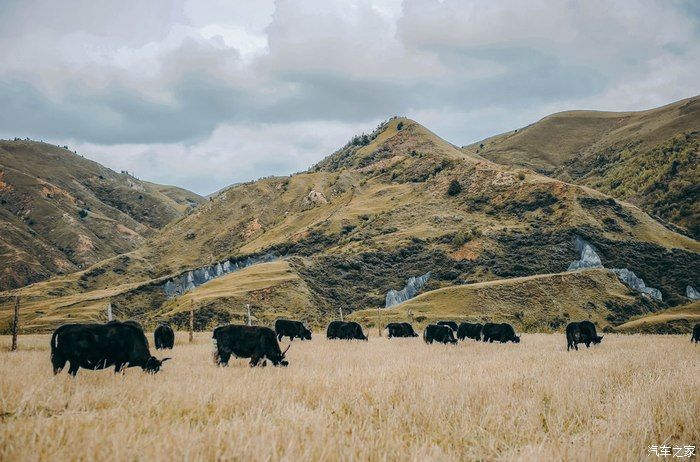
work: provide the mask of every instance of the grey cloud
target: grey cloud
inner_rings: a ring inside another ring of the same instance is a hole
[[[209,189],[208,184],[305,168],[345,142],[353,130],[369,130],[380,120],[396,114],[413,116],[453,142],[463,145],[499,131],[514,128],[554,111],[575,108],[640,109],[699,93],[700,44],[697,40],[699,19],[694,2],[682,1],[663,5],[650,0],[634,0],[634,10],[606,8],[605,2],[578,4],[545,0],[533,0],[516,9],[492,2],[410,0],[348,3],[327,1],[315,3],[277,2],[274,10],[251,0],[243,7],[225,2],[201,7],[195,0],[134,2],[133,6],[84,0],[55,3],[32,0],[4,2],[0,15],[0,135],[62,140],[84,146],[103,162],[131,170],[126,160],[152,175],[151,179],[188,185],[200,191]],[[321,133],[330,126],[334,128],[328,136]],[[240,7],[249,10],[239,18]]]

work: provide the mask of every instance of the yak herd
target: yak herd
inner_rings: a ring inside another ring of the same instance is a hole
[[[104,324],[67,324],[56,329],[51,337],[51,360],[54,374],[58,374],[69,363],[68,373],[74,377],[80,368],[96,370],[114,366],[115,374],[127,367],[140,367],[148,373],[156,373],[169,358],[158,359],[151,355],[144,330],[137,321],[110,321]],[[250,358],[250,366],[265,366],[268,360],[275,366],[287,366],[286,353],[289,348],[281,350],[279,343],[283,337],[311,340],[312,331],[300,321],[280,319],[275,322],[275,329],[259,326],[235,325],[219,326],[213,330],[212,339],[215,348],[214,357],[217,365],[226,366],[232,355],[237,358]],[[425,327],[422,337],[426,343],[456,344],[460,340],[470,339],[492,343],[520,342],[520,336],[516,335],[512,325],[505,323],[457,323],[453,321],[440,321]],[[566,328],[567,352],[572,348],[578,351],[578,344],[599,344],[603,337],[597,335],[595,324],[589,321],[569,323]],[[326,339],[369,340],[357,322],[333,321],[327,326]],[[154,341],[156,349],[173,349],[175,335],[172,328],[166,324],[161,324],[154,330]],[[406,322],[387,324],[388,338],[403,337],[418,337],[411,324]],[[694,326],[690,342],[700,343],[700,323]]]

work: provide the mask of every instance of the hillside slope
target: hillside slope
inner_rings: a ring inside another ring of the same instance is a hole
[[[638,205],[651,214],[685,228],[697,239],[700,235],[700,135],[700,97],[693,97],[660,108],[639,112],[570,111],[551,115],[526,127],[490,138],[462,148],[465,152],[474,153],[501,164],[525,167],[562,180],[593,187],[602,192]]]
[[[696,323],[700,323],[700,301],[696,301],[685,305],[668,309],[660,312],[643,315],[635,318],[617,327],[616,331],[627,333],[648,333],[667,334],[688,333],[692,332],[693,327]]]
[[[525,170],[502,166],[473,154],[465,153],[412,120],[397,117],[381,125],[371,134],[358,137],[307,172],[285,177],[273,177],[231,187],[180,219],[175,220],[133,252],[103,261],[78,273],[0,294],[0,322],[9,317],[12,295],[22,295],[32,307],[27,313],[40,326],[43,315],[31,315],[44,304],[53,306],[86,302],[121,287],[108,296],[119,315],[148,319],[165,315],[174,317],[187,308],[182,302],[191,299],[196,310],[208,309],[207,319],[224,319],[228,315],[238,317],[245,298],[255,302],[260,313],[285,312],[285,296],[258,299],[255,291],[235,289],[243,281],[234,273],[220,278],[229,285],[211,291],[207,283],[177,299],[167,298],[164,281],[182,281],[208,277],[255,256],[272,256],[285,261],[299,295],[294,313],[308,306],[307,319],[326,320],[343,313],[382,306],[388,289],[401,289],[409,277],[432,272],[424,290],[565,271],[579,256],[573,244],[577,236],[595,245],[606,268],[628,268],[663,293],[664,302],[652,304],[650,311],[685,302],[685,285],[700,286],[700,243],[675,232],[632,205],[614,200],[590,188],[572,185]],[[257,264],[240,271],[251,276],[269,266]],[[627,321],[633,310],[610,321],[616,325]],[[557,291],[568,291],[568,277]],[[638,305],[646,303],[636,294]],[[553,299],[564,295],[554,291]]]
[[[0,267],[0,290],[24,285],[56,274],[72,272],[114,255],[133,250],[147,237],[204,200],[199,195],[175,187],[165,186],[141,181],[127,174],[120,174],[62,148],[33,141],[0,141]]]
[[[518,331],[535,332],[561,331],[569,322],[589,319],[602,329],[615,323],[620,316],[627,317],[634,314],[647,314],[654,309],[653,304],[641,300],[610,271],[602,270],[586,270],[580,271],[515,278],[449,287],[426,292],[406,302],[381,311],[382,323],[411,321],[423,325],[441,320],[454,320],[458,322],[508,322],[515,326]],[[378,314],[376,310],[360,310],[352,313],[351,318],[366,325],[376,324]]]

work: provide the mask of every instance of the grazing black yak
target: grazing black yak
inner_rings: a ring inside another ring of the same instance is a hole
[[[472,339],[479,341],[481,340],[481,336],[483,325],[479,323],[468,323],[464,322],[459,325],[457,332],[457,336],[458,340],[463,340],[467,338]]]
[[[264,359],[269,359],[276,366],[287,366],[288,362],[284,358],[289,347],[282,353],[275,332],[271,329],[266,327],[237,325],[227,325],[215,328],[212,336],[215,349],[215,358],[217,365],[226,366],[232,354],[237,358],[250,358],[250,367],[256,367],[262,359],[262,366],[266,365]]]
[[[327,328],[327,339],[341,339],[350,340],[354,339],[361,340],[368,340],[368,337],[364,334],[360,325],[356,322],[332,321]]]
[[[482,329],[483,337],[483,341],[491,343],[494,341],[498,341],[501,343],[505,343],[509,341],[516,343],[520,343],[520,337],[516,335],[513,326],[507,323],[496,324],[494,323],[485,323]]]
[[[432,344],[433,342],[437,342],[446,344],[449,343],[456,344],[457,342],[453,334],[453,330],[449,327],[445,325],[440,325],[433,324],[426,326],[424,332],[424,341],[427,343]]]
[[[156,349],[172,349],[174,346],[175,335],[173,330],[168,324],[160,323],[156,328],[154,332],[154,342]]]
[[[312,333],[302,322],[298,321],[283,319],[278,319],[275,323],[275,331],[280,342],[284,336],[288,336],[292,342],[294,338],[298,338],[302,340],[312,340]]]
[[[597,335],[596,328],[592,322],[588,321],[582,321],[580,322],[572,322],[568,324],[566,328],[567,350],[568,351],[572,348],[578,350],[577,344],[584,343],[588,349],[591,344],[599,344],[602,340],[603,337]]]
[[[415,332],[411,324],[406,322],[400,323],[389,323],[386,327],[388,331],[388,338],[401,337],[415,337],[419,336]]]
[[[162,363],[171,358],[160,360],[150,355],[148,342],[142,329],[129,322],[112,321],[105,324],[67,324],[56,329],[51,338],[51,358],[54,374],[58,374],[69,361],[69,375],[75,376],[80,368],[96,370],[115,366],[115,374],[125,367],[140,367],[151,374],[159,371]]]

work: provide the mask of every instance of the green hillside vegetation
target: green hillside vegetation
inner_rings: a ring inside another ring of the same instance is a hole
[[[700,236],[700,160],[700,131],[676,135],[656,148],[649,149],[630,147],[616,152],[612,151],[602,154],[596,162],[600,165],[578,181],[610,195],[632,202],[656,216],[687,229],[690,234],[696,238]]]
[[[60,147],[32,141],[0,141],[0,260],[2,267],[0,274],[0,289],[17,287],[58,274],[73,272],[115,255],[136,249],[146,238],[202,201],[200,196],[179,188],[144,182],[124,173],[117,173]]]
[[[170,223],[129,253],[107,259],[79,272],[0,294],[0,324],[9,322],[13,295],[28,299],[24,315],[38,331],[56,325],[47,308],[74,304],[111,301],[118,316],[150,321],[162,317],[180,324],[193,301],[199,326],[228,319],[239,320],[246,300],[256,305],[260,319],[271,320],[276,313],[288,313],[321,324],[344,313],[383,306],[387,290],[403,288],[407,278],[432,271],[425,291],[566,271],[570,262],[579,258],[572,244],[578,235],[596,246],[606,268],[630,268],[650,286],[662,289],[664,303],[650,305],[640,296],[627,292],[623,311],[603,310],[603,298],[619,304],[623,293],[606,289],[595,305],[610,326],[622,324],[640,309],[659,310],[685,302],[685,285],[700,286],[700,243],[665,226],[632,204],[615,200],[592,188],[569,184],[528,170],[499,165],[472,153],[462,151],[410,119],[394,118],[383,124],[374,132],[350,143],[306,172],[285,177],[272,177],[228,188],[191,212]],[[284,258],[286,269],[271,271],[274,265],[257,265],[206,284],[178,299],[166,300],[161,284],[168,278],[221,260],[268,253]],[[560,277],[561,285],[549,287],[552,300],[566,300],[574,278]],[[545,326],[549,318],[534,319],[531,326]],[[562,303],[561,309],[574,317],[578,312]],[[103,307],[89,316],[103,316]]]
[[[554,114],[526,127],[487,139],[462,148],[464,152],[474,153],[504,165],[525,167],[562,180],[592,187],[612,196],[638,205],[648,212],[681,227],[697,239],[700,234],[698,206],[700,198],[697,178],[700,174],[698,158],[698,137],[700,133],[700,97],[694,97],[659,108],[640,112],[620,112],[572,111]]]

